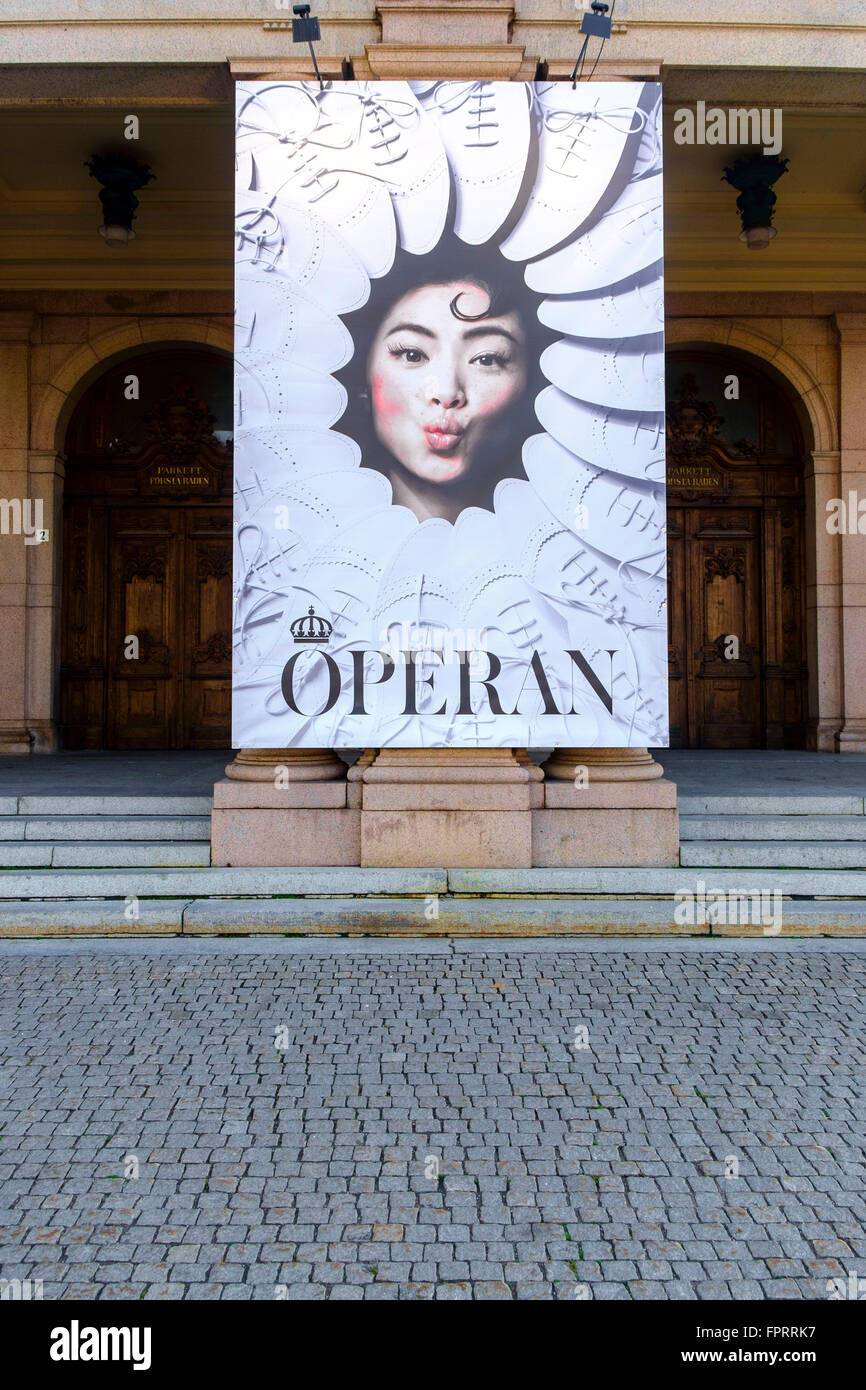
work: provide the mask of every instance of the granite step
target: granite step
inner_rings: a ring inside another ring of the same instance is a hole
[[[748,868],[681,867],[677,868],[559,868],[489,869],[312,867],[308,868],[180,868],[76,869],[27,866],[0,871],[0,899],[60,899],[192,896],[196,898],[422,896],[449,893],[470,896],[509,896],[534,898],[543,895],[586,897],[667,897],[680,890],[697,891],[703,882],[707,890],[772,891],[799,898],[837,898],[866,899],[866,871],[851,869],[766,869],[758,875]]]
[[[856,840],[820,840],[809,842],[794,840],[742,840],[690,841],[681,842],[680,861],[683,867],[708,868],[765,869],[866,870],[866,844]]]
[[[0,811],[3,815],[48,816],[64,817],[71,816],[210,816],[212,804],[212,796],[190,796],[166,794],[157,796],[145,794],[132,796],[116,795],[23,795],[16,798],[0,797]]]
[[[793,793],[789,795],[772,794],[727,796],[708,793],[704,795],[678,794],[679,815],[805,816],[864,815],[864,796],[849,794],[809,794]]]
[[[159,868],[99,869],[41,868],[0,871],[0,899],[23,899],[140,898],[175,898],[183,896],[250,896],[383,895],[426,895],[447,892],[447,875],[444,869],[410,869],[338,867],[287,868]],[[24,847],[39,850],[39,846]]]
[[[10,870],[20,868],[75,868],[204,867],[210,864],[210,841],[114,841],[98,840],[85,842],[69,841],[54,843],[46,841],[0,842],[0,869]]]
[[[844,841],[866,841],[866,815],[760,815],[746,816],[734,814],[704,815],[679,814],[680,841],[817,841],[821,840]]]
[[[209,935],[359,935],[421,937],[562,937],[579,935],[679,937],[714,936],[792,937],[801,936],[856,936],[866,934],[866,902],[830,899],[822,902],[783,902],[780,933],[766,933],[762,927],[746,924],[682,926],[676,923],[672,900],[543,898],[527,899],[437,897],[434,916],[423,899],[398,897],[343,899],[317,897],[276,899],[181,897],[151,901],[83,899],[72,902],[7,901],[0,903],[0,937],[101,935],[142,936],[158,934]]]
[[[36,816],[20,814],[14,817],[0,818],[0,840],[53,841],[71,840],[83,842],[101,840],[122,841],[210,841],[210,816],[158,815],[148,815],[120,816],[82,815],[56,816]]]

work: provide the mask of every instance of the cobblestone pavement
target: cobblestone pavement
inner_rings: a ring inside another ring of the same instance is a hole
[[[865,942],[652,943],[260,941],[1,943],[3,1098],[0,1277],[43,1279],[45,1298],[340,1299],[595,1299],[827,1298],[827,1279],[866,1269],[863,1099]]]

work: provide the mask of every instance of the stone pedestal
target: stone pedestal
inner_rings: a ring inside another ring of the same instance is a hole
[[[662,768],[645,749],[568,749],[559,749],[545,762],[544,806],[533,812],[532,864],[537,867],[675,867],[679,861],[679,834],[675,784],[664,778]]]
[[[213,866],[252,867],[357,866],[360,862],[360,810],[357,800],[350,806],[350,786],[346,778],[346,766],[333,751],[309,749],[287,750],[242,750],[226,770],[226,778],[215,784],[211,833]]]
[[[362,772],[361,865],[372,867],[532,867],[532,805],[540,785],[539,772],[524,753],[509,749],[414,750],[390,749],[381,750]]]

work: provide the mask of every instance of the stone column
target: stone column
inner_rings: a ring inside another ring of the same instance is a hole
[[[810,751],[835,752],[842,725],[843,676],[841,641],[842,618],[841,553],[838,537],[827,531],[827,503],[840,497],[840,453],[835,451],[814,452],[805,468],[806,581],[806,631],[808,662],[808,714],[806,746]]]
[[[330,749],[244,749],[226,769],[226,778],[215,783],[211,835],[212,864],[216,866],[267,867],[356,866],[360,863],[360,812],[356,790],[346,781],[346,764]]]
[[[680,860],[676,785],[664,777],[662,768],[645,748],[559,748],[545,762],[544,807],[533,812],[533,865],[541,867],[619,867],[676,866]]]
[[[27,657],[26,680],[27,722],[34,753],[58,751],[59,677],[61,630],[63,493],[65,473],[65,458],[57,453],[31,450],[29,457],[31,495],[42,502],[44,526],[50,533],[47,542],[29,548],[27,586]]]
[[[835,738],[838,752],[866,752],[866,392],[866,314],[836,314],[835,321],[840,337],[840,496],[845,504],[846,529],[834,538],[840,550],[842,605],[840,631],[842,662],[842,728]],[[858,509],[862,502],[864,506],[862,517]]]
[[[35,320],[33,312],[0,312],[0,505],[0,652],[0,753],[30,753],[31,739],[27,723],[27,577],[29,552],[40,547],[26,544],[21,528],[25,516],[33,517],[32,498],[28,468],[30,340]]]
[[[539,779],[523,749],[381,749],[362,772],[361,865],[380,867],[530,867],[532,863],[532,804]]]

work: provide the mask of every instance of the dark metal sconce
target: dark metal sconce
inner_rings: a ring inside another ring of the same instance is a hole
[[[103,210],[103,225],[98,228],[107,245],[113,247],[124,247],[136,236],[132,225],[139,202],[134,194],[155,177],[148,166],[140,163],[131,155],[108,154],[92,156],[84,165],[102,186],[99,195]]]
[[[738,158],[731,167],[725,169],[722,179],[739,191],[736,208],[740,211],[743,229],[740,237],[750,249],[765,249],[777,232],[771,224],[777,198],[771,188],[788,169],[789,160],[778,155],[766,156],[756,153]]]

